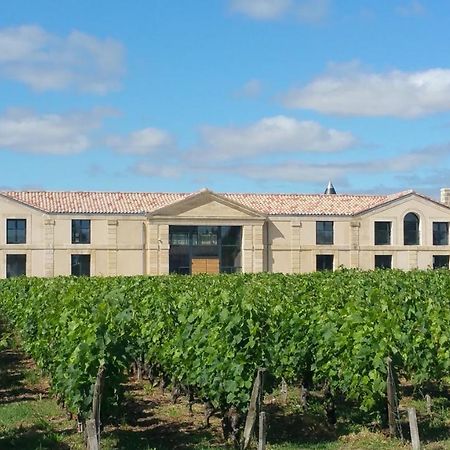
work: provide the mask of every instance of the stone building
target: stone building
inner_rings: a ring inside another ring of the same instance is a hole
[[[370,270],[378,267],[403,269],[449,267],[450,189],[441,189],[441,203],[412,191],[388,195],[337,195],[331,184],[324,194],[218,194],[206,189],[191,194],[173,193],[74,192],[0,192],[0,278],[19,275],[36,276],[81,275],[102,276],[210,272],[274,272],[295,273],[334,269],[340,266]]]

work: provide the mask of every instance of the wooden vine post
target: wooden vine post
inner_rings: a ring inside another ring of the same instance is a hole
[[[264,380],[264,374],[267,369],[259,368],[254,382],[250,401],[247,415],[244,428],[244,433],[242,447],[243,450],[247,450],[248,449],[254,434],[255,426],[258,419],[262,404],[263,400],[264,386],[263,388]]]
[[[389,432],[391,437],[394,437],[396,434],[395,411],[395,407],[396,403],[395,398],[395,384],[393,379],[392,368],[392,360],[389,356],[387,359],[386,357],[387,369],[387,402],[388,416]]]
[[[266,450],[267,427],[267,417],[265,412],[261,411],[259,415],[259,419],[258,438],[258,450]]]
[[[412,407],[407,409],[410,428],[411,442],[412,446],[412,450],[420,450],[421,446],[420,445],[420,441],[418,427],[417,422],[416,409]]]
[[[92,409],[91,418],[86,421],[86,442],[88,450],[100,450],[100,446],[101,406],[101,401],[105,376],[105,367],[102,363],[98,370],[93,393]]]

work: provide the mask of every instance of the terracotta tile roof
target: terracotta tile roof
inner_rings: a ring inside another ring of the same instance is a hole
[[[179,193],[135,193],[113,192],[58,192],[36,191],[11,191],[9,192],[1,192],[2,195],[47,213],[74,213],[81,214],[85,213],[124,214],[144,214],[197,194]],[[414,191],[406,191],[395,194],[389,195],[349,195],[345,194],[331,195],[301,194],[237,194],[231,193],[217,194],[263,214],[272,215],[353,215],[375,207],[409,194]]]
[[[406,191],[390,195],[360,195],[338,194],[334,195],[316,194],[222,194],[226,197],[247,207],[269,215],[353,215],[411,193],[413,191]]]

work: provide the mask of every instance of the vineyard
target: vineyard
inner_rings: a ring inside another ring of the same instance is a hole
[[[391,357],[398,377],[419,385],[447,379],[450,368],[450,274],[446,271],[420,271],[404,272],[391,270],[368,272],[344,270],[331,273],[317,273],[305,275],[257,274],[242,275],[91,278],[56,278],[50,279],[18,278],[0,281],[0,313],[20,335],[25,350],[51,379],[52,390],[82,424],[90,417],[100,367],[104,375],[101,401],[104,421],[119,413],[123,396],[123,385],[131,367],[152,380],[158,379],[189,395],[192,401],[205,403],[233,425],[236,440],[246,414],[256,373],[259,367],[266,368],[265,390],[269,391],[284,380],[289,384],[303,385],[309,389],[326,389],[330,398],[344,398],[375,420],[382,420],[386,406],[386,358]]]

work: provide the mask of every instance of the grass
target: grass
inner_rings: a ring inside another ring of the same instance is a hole
[[[48,384],[31,360],[21,353],[9,336],[0,347],[0,450],[7,449],[33,450],[37,449],[80,450],[84,448],[82,435],[77,433],[75,421],[68,419],[66,413],[48,394]],[[220,421],[217,417],[212,417],[210,429],[203,426],[203,406],[195,403],[192,416],[183,397],[174,405],[168,393],[162,393],[159,387],[152,387],[147,381],[139,382],[130,378],[122,416],[117,425],[106,425],[102,435],[102,450],[220,450],[231,449],[222,440]],[[287,405],[282,405],[276,394],[267,397],[266,408],[269,419],[268,450],[404,450],[410,448],[410,443],[388,438],[374,423],[370,426],[358,409],[346,404],[339,405],[337,426],[333,427],[327,426],[325,415],[319,400],[311,399],[306,412],[298,405],[299,391],[290,387]],[[405,386],[400,407],[414,406],[417,410],[421,437],[425,450],[450,450],[450,397],[448,387],[441,386],[433,391],[432,415],[427,414],[423,393],[430,392],[431,388],[415,391],[409,386]],[[403,427],[405,438],[409,436],[405,414]]]

